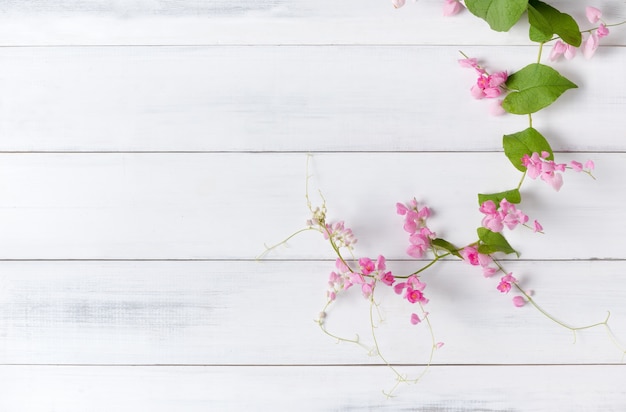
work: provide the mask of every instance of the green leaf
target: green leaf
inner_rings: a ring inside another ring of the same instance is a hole
[[[539,0],[530,0],[528,8],[528,17],[530,25],[530,39],[537,42],[545,42],[551,39],[554,34],[558,35],[565,42],[576,47],[580,46],[582,40],[582,36],[578,25],[574,19],[569,15],[561,12],[553,7]]]
[[[559,74],[557,71],[550,67],[539,63],[533,63],[510,75],[506,83],[507,88],[512,91],[503,101],[502,106],[507,112],[515,114],[528,114],[536,112],[548,106],[552,103],[563,93],[569,89],[578,87],[575,84]]]
[[[528,0],[466,0],[465,4],[471,13],[483,19],[488,23],[492,30],[504,32],[509,30],[520,18],[528,6]]]
[[[503,146],[505,154],[510,160],[514,167],[523,172],[527,169],[522,163],[522,157],[526,154],[530,156],[535,152],[541,154],[544,150],[550,154],[547,160],[554,160],[553,152],[547,140],[535,129],[531,127],[517,133],[503,136]]]
[[[493,232],[488,229],[483,227],[476,229],[481,243],[478,247],[478,252],[484,254],[489,254],[497,252],[502,252],[508,254],[515,253],[519,258],[519,253],[513,249],[503,235],[499,233]]]
[[[458,250],[460,250],[459,249],[449,242],[445,240],[440,238],[436,238],[431,241],[431,245],[449,252],[455,256],[462,258]]]
[[[500,201],[506,198],[507,201],[514,204],[519,204],[521,201],[521,195],[518,189],[515,189],[502,192],[489,194],[478,194],[478,200],[480,205],[489,200],[491,200],[497,205],[499,205]]]

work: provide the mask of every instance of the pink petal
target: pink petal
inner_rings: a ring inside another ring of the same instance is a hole
[[[525,305],[526,304],[526,300],[521,296],[516,296],[512,299],[514,306],[519,307],[521,307]]]
[[[458,60],[458,62],[461,67],[468,68],[475,68],[478,66],[476,58],[465,58],[467,59],[462,59]]]
[[[571,161],[570,164],[571,168],[576,172],[578,172],[582,171],[583,166],[582,163],[575,161]]]
[[[542,232],[543,230],[543,228],[541,224],[536,220],[534,222],[534,232]]]
[[[597,32],[598,39],[599,38],[603,38],[609,35],[609,30],[604,24],[600,24],[596,32]]]
[[[595,166],[594,162],[592,160],[588,160],[585,164],[585,168],[589,170],[594,170]]]
[[[586,10],[586,16],[590,23],[597,23],[602,15],[602,12],[598,9],[594,7],[588,6],[587,6],[585,12]]]
[[[395,9],[400,8],[404,6],[406,2],[406,0],[392,0],[392,3]]]
[[[446,16],[451,16],[456,14],[460,12],[462,8],[462,7],[461,3],[457,0],[445,0],[445,2],[443,8],[443,15]]]
[[[411,324],[416,325],[421,322],[421,320],[417,314],[413,313],[412,312],[410,319]]]
[[[554,61],[558,59],[560,56],[564,54],[567,49],[566,45],[560,40],[558,40],[553,46],[549,57],[550,61]]]
[[[578,49],[575,47],[568,44],[566,45],[566,49],[564,53],[564,57],[568,60],[572,60],[576,55]]]
[[[598,37],[595,33],[591,33],[587,39],[584,43],[583,48],[582,47],[583,54],[586,59],[590,59],[595,53],[599,45]]]
[[[402,215],[406,215],[407,211],[408,213],[408,208],[403,204],[398,202],[397,204],[396,202],[396,208],[397,214]]]

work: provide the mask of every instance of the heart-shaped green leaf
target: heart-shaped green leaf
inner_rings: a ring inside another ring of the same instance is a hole
[[[500,201],[504,199],[511,203],[515,204],[519,204],[521,201],[521,195],[519,189],[515,189],[502,192],[489,194],[478,194],[479,205],[482,205],[485,201],[491,200],[497,205],[499,205]]]
[[[465,4],[470,12],[483,19],[488,23],[492,30],[499,31],[508,31],[520,18],[528,6],[528,0],[466,0]]]
[[[481,243],[478,247],[478,252],[484,254],[489,254],[497,252],[502,252],[508,254],[515,253],[519,258],[519,253],[513,249],[503,235],[499,233],[493,232],[488,229],[483,227],[476,229]]]
[[[548,106],[567,90],[573,88],[577,88],[576,84],[561,75],[551,67],[537,63],[533,63],[510,75],[506,83],[506,87],[511,91],[503,101],[502,106],[507,112],[515,114],[528,114],[536,112]]]
[[[551,6],[539,0],[530,0],[528,6],[528,17],[530,25],[529,37],[532,41],[541,42],[545,42],[550,40],[554,34],[558,35],[563,41],[576,47],[580,46],[582,39],[579,26],[576,22],[570,15],[563,13]]]
[[[503,147],[505,154],[510,160],[514,167],[523,172],[526,171],[526,167],[522,163],[522,158],[526,153],[529,157],[535,152],[539,154],[545,151],[549,153],[547,160],[554,160],[553,152],[547,140],[534,128],[528,128],[520,132],[503,136]]]

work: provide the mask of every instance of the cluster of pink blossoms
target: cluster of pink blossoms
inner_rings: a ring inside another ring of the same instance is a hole
[[[532,179],[540,178],[551,186],[554,190],[559,191],[563,184],[563,179],[560,172],[564,172],[568,166],[566,163],[556,163],[551,160],[546,159],[551,155],[544,150],[541,155],[534,151],[530,157],[526,154],[523,156],[521,162],[527,169],[527,175]],[[590,174],[595,166],[593,161],[589,160],[583,166],[580,162],[574,161],[570,162],[569,168],[577,172],[583,171]]]
[[[419,209],[416,199],[412,199],[408,204],[396,203],[397,214],[405,216],[404,226],[404,230],[409,233],[409,246],[406,251],[409,256],[416,258],[421,258],[430,246],[431,240],[436,238],[436,234],[429,229],[426,225],[426,219],[431,216],[430,209],[425,206]]]
[[[458,61],[461,66],[467,68],[472,68],[477,72],[478,76],[476,83],[470,90],[473,97],[477,99],[488,98],[495,98],[500,96],[503,91],[503,86],[508,78],[508,75],[506,71],[497,72],[492,74],[488,74],[485,69],[479,66],[476,58],[465,58]]]
[[[599,39],[606,37],[609,33],[609,30],[604,22],[601,22],[597,29],[592,31],[582,43],[581,48],[583,55],[586,59],[590,59],[595,53],[599,45]],[[553,47],[549,57],[552,62],[563,56],[568,60],[572,59],[576,56],[578,48],[558,40]],[[590,23],[594,24],[601,20],[602,12],[597,8],[588,6],[586,9],[586,17]]]
[[[404,293],[404,298],[408,301],[413,304],[417,303],[424,304],[428,303],[428,299],[424,297],[423,290],[427,287],[425,283],[421,282],[417,275],[411,275],[403,282],[396,284],[394,288],[395,293],[400,294]],[[411,323],[415,325],[421,322],[421,320],[417,314],[412,313],[410,319]]]
[[[337,247],[343,247],[352,248],[353,245],[357,243],[357,240],[350,228],[346,228],[343,221],[340,221],[333,224],[325,224],[326,231],[323,231],[323,235],[326,240],[332,239]]]
[[[485,215],[482,221],[482,226],[494,232],[501,232],[505,226],[510,230],[512,230],[520,224],[525,225],[529,219],[522,211],[516,208],[516,206],[505,199],[502,199],[497,207],[493,200],[486,201],[480,206],[479,211]],[[543,228],[535,219],[534,224],[534,228],[535,232],[540,232]]]
[[[386,271],[386,259],[381,254],[375,262],[366,257],[359,259],[359,271],[355,272],[341,259],[337,259],[335,264],[337,271],[330,272],[329,283],[330,289],[327,294],[330,301],[335,300],[337,293],[342,290],[346,290],[355,285],[360,285],[362,294],[365,298],[369,298],[372,294],[377,280],[391,287],[396,280],[390,271]]]
[[[474,266],[481,266],[483,270],[483,275],[486,277],[491,277],[501,269],[492,265],[493,259],[488,255],[479,253],[477,248],[474,246],[468,246],[461,250],[460,253],[464,261]],[[513,276],[511,272],[502,277],[496,289],[503,293],[507,293],[512,289],[512,285],[517,283],[517,279]],[[519,307],[526,305],[526,300],[521,296],[516,296],[512,299],[514,306]]]

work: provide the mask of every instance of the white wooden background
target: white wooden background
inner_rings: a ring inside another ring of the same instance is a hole
[[[475,269],[457,261],[443,262],[427,275],[429,310],[437,338],[446,343],[419,385],[399,388],[398,397],[386,401],[381,391],[393,385],[393,375],[379,360],[348,344],[338,344],[322,334],[313,321],[323,304],[327,276],[334,263],[328,247],[313,234],[305,234],[259,263],[254,258],[264,247],[301,227],[308,217],[304,196],[306,153],[311,153],[312,186],[324,191],[331,219],[346,219],[359,238],[358,255],[387,254],[392,269],[401,272],[415,266],[402,255],[406,240],[393,204],[415,196],[436,210],[431,227],[457,244],[473,241],[479,220],[475,193],[510,189],[520,177],[501,152],[501,135],[526,128],[525,117],[490,117],[485,102],[472,101],[468,91],[475,75],[457,66],[458,50],[482,59],[490,70],[515,70],[535,59],[537,48],[527,43],[523,26],[508,34],[493,34],[485,24],[468,15],[442,18],[440,0],[423,0],[396,11],[388,1],[178,0],[1,0],[0,13],[0,411],[176,411],[236,410],[615,411],[626,410],[626,364],[602,328],[579,333],[576,345],[571,335],[528,306],[518,309]],[[547,309],[573,325],[601,321],[611,309],[611,326],[622,345],[626,344],[626,253],[624,249],[626,184],[626,28],[615,28],[593,59],[557,63],[557,69],[581,86],[535,117],[535,125],[549,138],[560,160],[594,158],[598,181],[570,173],[558,195],[539,181],[525,184],[525,212],[545,224],[546,236],[516,231],[509,239],[522,253],[522,259],[506,263]],[[390,294],[381,295],[387,321],[380,329],[381,344],[390,361],[409,374],[419,372],[427,357],[427,329],[408,325],[409,307]],[[367,305],[356,293],[338,303],[329,316],[329,327],[342,335],[367,334]],[[626,1],[596,1],[610,22],[626,20]],[[583,21],[585,3],[561,0],[556,5]]]

